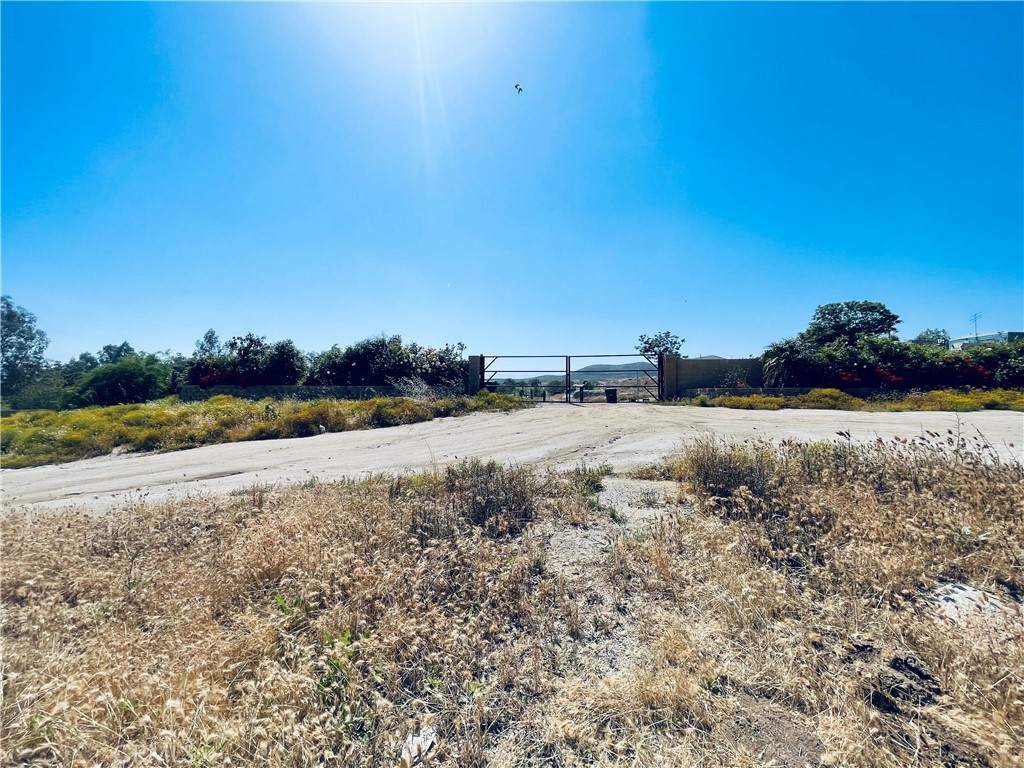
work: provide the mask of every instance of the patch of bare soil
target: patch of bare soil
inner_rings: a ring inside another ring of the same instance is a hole
[[[617,674],[639,662],[640,633],[639,628],[646,610],[643,603],[617,589],[609,576],[608,553],[612,542],[623,533],[641,530],[665,513],[665,505],[675,501],[675,484],[671,482],[640,480],[618,477],[605,477],[603,483],[604,487],[592,500],[587,520],[578,526],[547,520],[537,530],[546,540],[546,564],[549,569],[564,579],[567,596],[574,602],[579,612],[571,632],[585,641],[579,660],[580,674],[600,678]]]
[[[573,525],[546,520],[537,531],[546,541],[546,567],[564,578],[567,597],[575,602],[578,612],[576,635],[582,643],[573,673],[582,680],[614,678],[634,673],[650,662],[650,628],[657,620],[654,610],[641,594],[623,592],[612,580],[608,555],[613,541],[625,534],[642,537],[660,518],[678,514],[678,485],[672,481],[644,480],[621,477],[605,477],[604,487],[593,500],[591,514],[585,524]],[[795,709],[745,692],[729,690],[728,681],[713,683],[729,714],[716,724],[712,735],[718,754],[743,764],[797,768],[820,765],[824,748],[811,718]]]
[[[744,759],[764,768],[798,768],[820,765],[824,748],[817,734],[813,720],[801,712],[771,701],[740,693],[732,696],[733,713],[720,723],[716,731],[718,738],[727,743],[737,762]]]

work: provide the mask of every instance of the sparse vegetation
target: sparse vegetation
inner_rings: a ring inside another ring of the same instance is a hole
[[[362,401],[280,401],[269,399],[256,402],[221,395],[202,402],[183,403],[174,398],[143,404],[88,408],[72,411],[25,411],[0,419],[0,457],[6,469],[69,461],[107,454],[116,448],[128,451],[170,451],[224,442],[309,436],[321,433],[407,424],[475,411],[504,410],[525,407],[529,404],[509,395],[482,392],[472,398],[458,397],[423,399],[401,398],[379,398]]]
[[[231,496],[159,504],[133,503],[105,515],[14,513],[2,521],[3,698],[0,704],[0,762],[11,765],[130,764],[392,765],[415,722],[436,726],[440,739],[431,766],[626,765],[732,766],[778,764],[921,768],[940,765],[1013,766],[1024,727],[1020,669],[1024,669],[1024,634],[1017,625],[950,625],[929,599],[936,585],[955,581],[1020,604],[1024,526],[1020,464],[1001,462],[980,438],[930,434],[926,439],[855,446],[841,436],[835,443],[729,444],[709,438],[690,444],[649,474],[678,480],[680,505],[654,524],[619,534],[598,553],[600,569],[574,577],[554,561],[534,526],[573,530],[569,511],[599,490],[608,469],[582,466],[562,476],[474,461],[423,475],[285,488],[254,486]],[[623,661],[617,672],[594,663],[610,641]]]
[[[1024,719],[1019,693],[1024,659],[1024,630],[1019,611],[1023,578],[1024,506],[1018,490],[1024,478],[1021,464],[1001,462],[982,440],[933,433],[923,439],[858,446],[847,443],[728,444],[709,438],[691,444],[651,475],[679,479],[682,499],[693,506],[655,529],[654,535],[622,537],[611,556],[623,589],[638,589],[658,598],[656,613],[668,628],[684,626],[690,680],[704,674],[720,717],[737,705],[754,721],[767,704],[820,743],[817,753],[781,763],[846,766],[1017,765]],[[987,589],[1011,607],[990,624],[949,623],[929,596],[937,586],[953,583]],[[785,744],[774,743],[773,755],[785,755]]]
[[[766,395],[762,394],[709,396],[703,394],[696,397],[669,401],[669,405],[711,406],[755,410],[776,410],[789,408],[846,410],[855,411],[943,411],[964,412],[990,409],[1024,411],[1024,391],[1007,389],[934,390],[925,392],[893,393],[869,399],[862,399],[837,389],[820,388],[795,396]]]
[[[755,394],[740,396],[727,395],[710,398],[699,396],[693,404],[702,407],[709,406],[755,410],[777,410],[785,406],[786,401],[783,397]]]
[[[520,669],[537,666],[538,687],[545,673],[534,657],[545,638],[544,621],[558,609],[552,585],[542,576],[542,555],[531,540],[504,535],[519,527],[538,492],[529,473],[474,463],[440,475],[245,494],[225,500],[162,506],[133,505],[98,519],[69,515],[4,519],[3,589],[5,650],[2,731],[2,763],[69,764],[74,761],[219,765],[227,763],[377,765],[394,763],[411,717],[444,713],[445,733],[463,764],[482,765],[478,746],[522,711]],[[49,640],[57,640],[65,650],[56,654]]]

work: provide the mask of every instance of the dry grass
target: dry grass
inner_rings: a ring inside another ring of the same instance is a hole
[[[403,425],[477,411],[510,410],[529,406],[523,399],[484,391],[473,397],[435,397],[430,389],[421,387],[413,393],[422,396],[352,400],[280,401],[267,398],[258,402],[222,395],[199,402],[182,403],[175,397],[144,404],[86,408],[70,411],[25,411],[0,419],[0,457],[5,468],[17,468],[70,461],[108,454],[115,449],[126,451],[171,451],[219,443],[310,436],[323,433]]]
[[[606,470],[582,467],[564,476],[542,476],[522,468],[468,463],[425,475],[286,489],[253,488],[224,499],[131,505],[101,517],[69,513],[14,515],[2,520],[3,698],[0,708],[0,762],[10,765],[393,765],[415,720],[434,723],[441,738],[431,766],[499,766],[1008,766],[1019,765],[1024,726],[1024,639],[1015,624],[982,632],[938,620],[925,597],[937,582],[956,581],[1018,597],[1024,587],[1024,470],[955,435],[933,436],[927,443],[731,445],[705,438],[650,474],[678,479],[681,504],[655,524],[609,540],[600,572],[570,576],[556,568],[534,526],[587,525]],[[596,673],[588,659],[601,642],[636,637],[623,670]],[[606,583],[615,600],[592,611],[582,598],[594,581]],[[927,671],[908,683],[907,668]]]
[[[366,483],[272,491],[262,488],[226,499],[155,506],[140,503],[99,518],[76,514],[16,515],[3,520],[4,690],[2,714],[2,762],[71,765],[77,762],[206,765],[246,762],[304,766],[322,759],[345,766],[394,763],[411,718],[433,716],[444,722],[445,751],[463,764],[480,764],[480,744],[515,717],[533,684],[520,678],[543,642],[551,605],[537,597],[553,590],[544,575],[542,554],[530,537],[509,536],[534,519],[543,484],[526,471],[470,462],[442,473],[410,478],[378,478]]]
[[[662,524],[651,536],[621,539],[613,553],[614,571],[623,584],[660,597],[661,609],[671,617],[685,616],[696,645],[712,656],[722,695],[780,703],[813,719],[825,764],[874,766],[1019,765],[1024,737],[1024,640],[1018,607],[1024,584],[1024,471],[1019,464],[1003,464],[982,442],[932,434],[928,440],[857,446],[848,443],[726,444],[708,438],[690,445],[659,471],[678,479],[692,510]],[[943,622],[926,597],[934,586],[952,581],[992,590],[1017,610],[1016,620],[997,627],[956,627]],[[907,658],[920,659],[925,678],[895,674]]]
[[[1008,389],[949,389],[908,393],[900,392],[882,393],[871,399],[865,400],[833,388],[820,388],[795,396],[779,396],[754,393],[743,395],[725,395],[714,397],[700,395],[694,398],[666,401],[667,405],[688,405],[704,407],[722,407],[751,410],[810,409],[826,409],[856,411],[937,411],[966,412],[990,409],[1024,411],[1024,391]]]

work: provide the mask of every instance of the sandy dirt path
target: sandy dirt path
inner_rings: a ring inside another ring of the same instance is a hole
[[[549,404],[511,413],[480,413],[385,429],[320,435],[315,437],[218,445],[171,453],[114,455],[65,464],[0,472],[3,511],[25,508],[43,509],[72,505],[97,512],[142,496],[150,501],[230,492],[260,484],[296,484],[315,478],[327,482],[381,472],[406,473],[473,458],[557,468],[608,462],[617,472],[658,461],[689,440],[709,432],[726,439],[836,439],[837,430],[849,430],[854,441],[918,436],[926,430],[943,433],[957,430],[969,440],[981,433],[1004,458],[1024,459],[1024,413],[992,411],[958,414],[942,412],[876,413],[813,410],[745,411],[716,408],[670,407],[647,404]]]

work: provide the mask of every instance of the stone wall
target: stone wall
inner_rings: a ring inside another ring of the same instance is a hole
[[[745,396],[753,395],[782,396],[793,396],[807,393],[815,388],[807,387],[775,387],[771,388],[759,387],[732,388],[724,387],[702,387],[677,390],[675,398],[691,398],[703,395],[711,398],[728,395]],[[858,398],[865,399],[883,391],[877,388],[853,388],[841,390],[845,393]]]
[[[763,364],[760,358],[724,359],[686,359],[666,354],[664,358],[663,385],[665,399],[671,399],[683,396],[684,391],[706,388],[734,388],[741,384],[751,388],[760,388],[763,383]]]

